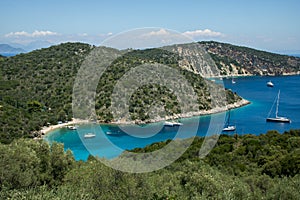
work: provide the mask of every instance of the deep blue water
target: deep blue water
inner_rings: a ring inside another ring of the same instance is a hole
[[[65,128],[55,130],[47,135],[45,139],[51,142],[55,141],[64,143],[66,149],[71,149],[74,155],[77,160],[86,160],[89,154],[96,155],[100,157],[113,158],[121,154],[124,149],[132,149],[138,147],[144,147],[155,142],[164,141],[168,139],[181,138],[190,138],[195,133],[199,136],[205,136],[207,132],[216,131],[215,127],[223,126],[224,120],[226,113],[220,113],[212,115],[191,118],[179,120],[185,125],[178,127],[164,127],[162,123],[156,123],[144,126],[138,130],[131,126],[124,126],[130,131],[122,131],[118,126],[93,124],[79,126],[78,131],[72,131]],[[283,132],[292,129],[300,129],[300,76],[284,76],[280,77],[249,77],[235,78],[236,83],[232,84],[231,79],[223,79],[225,87],[230,89],[251,102],[249,105],[232,110],[230,115],[231,123],[235,124],[237,128],[235,132],[239,134],[245,134],[249,133],[256,134],[266,133],[269,130],[276,130]],[[288,117],[292,120],[292,124],[280,123],[270,123],[265,120],[278,93],[279,88],[281,90],[279,111],[279,115]],[[84,139],[83,135],[89,132],[96,133],[96,137],[91,139]],[[266,87],[266,82],[270,80],[276,85],[272,88]],[[136,132],[140,137],[130,136],[124,132]],[[105,132],[110,132],[115,135],[106,135]],[[233,132],[227,134],[233,134]]]
[[[290,54],[290,56],[300,57],[300,54]]]

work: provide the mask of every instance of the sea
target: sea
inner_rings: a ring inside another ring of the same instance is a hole
[[[70,149],[73,153],[76,160],[87,160],[88,156],[91,155],[111,159],[120,155],[123,151],[137,148],[141,148],[156,142],[165,141],[171,139],[193,138],[195,135],[204,137],[215,132],[219,134],[253,134],[257,135],[265,133],[269,130],[276,130],[281,133],[294,129],[300,129],[300,75],[295,75],[291,76],[266,76],[234,77],[235,83],[232,82],[232,78],[216,79],[215,82],[224,85],[224,87],[231,90],[250,102],[250,104],[230,111],[230,123],[236,125],[236,131],[224,133],[220,127],[226,123],[229,115],[228,111],[226,112],[203,116],[179,119],[183,126],[169,127],[164,126],[163,122],[154,123],[142,126],[134,126],[130,125],[122,126],[102,124],[89,124],[79,126],[77,130],[70,130],[66,128],[57,129],[47,134],[44,139],[50,143],[57,142],[63,143],[65,150]],[[269,113],[275,115],[276,104],[273,106],[279,91],[280,89],[280,97],[278,111],[278,115],[287,117],[291,119],[292,123],[278,123],[266,122],[266,118]],[[92,138],[84,138],[85,133],[92,133],[96,136]],[[267,87],[267,81],[272,81],[275,87]]]

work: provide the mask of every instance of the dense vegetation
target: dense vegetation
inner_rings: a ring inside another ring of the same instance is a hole
[[[208,110],[214,107],[213,106],[210,98],[209,82],[204,80],[201,76],[192,72],[180,68],[178,63],[181,58],[176,54],[166,50],[158,49],[148,49],[144,50],[135,50],[128,53],[119,58],[110,66],[107,69],[100,79],[97,91],[98,96],[96,106],[98,119],[105,122],[109,122],[113,119],[109,109],[111,102],[111,94],[117,81],[131,69],[144,63],[157,63],[169,66],[177,70],[181,74],[182,74],[192,87],[198,96],[198,100],[197,102],[199,110]],[[137,120],[144,121],[151,120],[148,111],[150,110],[150,106],[154,103],[160,103],[158,101],[163,104],[165,111],[166,112],[159,117],[163,117],[166,115],[171,116],[175,114],[181,113],[181,109],[178,103],[176,96],[166,87],[155,84],[145,85],[137,89],[131,97],[130,101],[129,110],[131,114],[131,120]],[[230,104],[241,99],[236,95],[235,95],[230,91],[226,91],[227,96],[227,100]],[[188,96],[185,103],[189,107]],[[177,83],[179,89],[181,83]],[[129,86],[132,83],[128,82]]]
[[[1,128],[0,133],[0,142],[9,143],[15,138],[23,136],[30,136],[32,132],[40,130],[40,128],[48,123],[55,124],[59,121],[64,121],[72,118],[72,114],[71,109],[72,97],[71,97],[74,79],[81,63],[93,47],[87,44],[73,43],[68,43],[24,54],[20,54],[13,57],[8,57],[0,60],[0,124]]]
[[[72,93],[74,81],[77,73],[82,63],[86,57],[95,47],[87,44],[75,43],[66,43],[60,45],[10,57],[0,59],[0,142],[5,143],[9,143],[15,138],[19,138],[23,136],[30,137],[36,136],[41,127],[50,124],[55,124],[59,121],[64,121],[69,120],[73,117],[72,108]],[[179,56],[174,53],[159,49],[148,49],[144,50],[136,50],[126,53],[114,61],[107,69],[101,77],[97,89],[96,108],[98,120],[105,122],[111,122],[113,118],[110,108],[111,104],[111,96],[114,87],[118,80],[127,72],[131,69],[143,63],[156,63],[165,64],[179,71],[191,84],[198,96],[199,109],[206,110],[212,107],[207,84],[202,77],[186,70],[182,69],[178,66]],[[132,96],[130,100],[130,106],[131,120],[145,121],[149,121],[151,118],[148,112],[152,103],[156,100],[163,104],[166,111],[164,115],[171,115],[182,112],[176,97],[171,91],[164,87],[157,85],[145,85],[137,90]],[[238,96],[227,90],[228,102],[232,103],[240,99]]]
[[[61,144],[54,143],[51,147],[43,141],[37,141],[26,139],[19,139],[8,145],[0,144],[0,155],[1,159],[0,168],[1,173],[0,180],[0,199],[287,199],[291,200],[300,198],[299,188],[300,184],[300,130],[292,130],[281,134],[273,130],[259,136],[251,135],[235,135],[231,136],[225,135],[221,136],[215,148],[203,159],[199,159],[198,153],[204,138],[196,138],[184,155],[173,164],[163,169],[154,172],[143,174],[132,174],[120,172],[107,167],[91,156],[87,162],[74,161],[70,151],[64,152]],[[135,152],[147,152],[156,150],[166,145],[167,141],[150,145],[142,149],[134,149]]]

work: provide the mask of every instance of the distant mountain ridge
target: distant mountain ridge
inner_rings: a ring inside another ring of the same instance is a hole
[[[11,46],[7,44],[0,44],[0,54],[11,54],[13,53],[14,54],[27,52],[23,49],[21,48],[16,48]]]
[[[39,49],[43,48],[47,48],[54,45],[54,44],[47,41],[33,41],[25,45],[20,45],[19,47],[24,49],[28,52]],[[12,46],[14,46],[13,44]]]

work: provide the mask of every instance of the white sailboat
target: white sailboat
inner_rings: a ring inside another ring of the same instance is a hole
[[[221,130],[225,132],[230,131],[235,131],[236,130],[236,126],[235,125],[231,125],[230,122],[230,109],[228,113],[228,117],[225,127]]]
[[[272,106],[270,111],[266,120],[268,122],[276,122],[287,123],[291,123],[291,120],[290,119],[286,117],[278,116],[279,99],[280,98],[280,89],[276,98]],[[272,111],[275,103],[276,101],[276,108],[275,117],[270,117]]]

